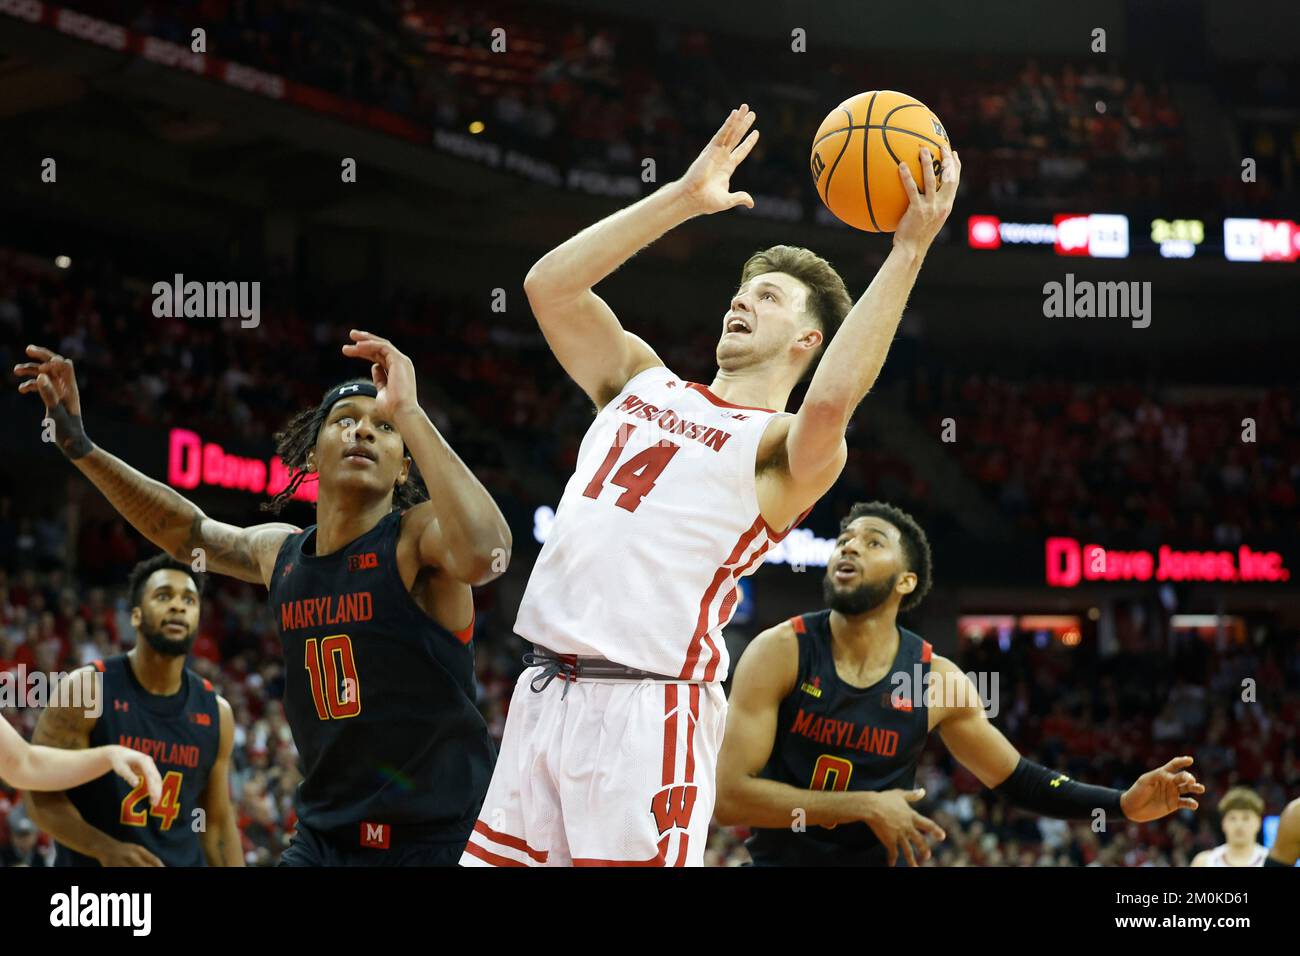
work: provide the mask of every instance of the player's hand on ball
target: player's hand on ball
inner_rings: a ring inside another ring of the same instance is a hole
[[[63,404],[70,415],[80,415],[79,395],[72,361],[42,346],[28,345],[25,352],[32,361],[16,365],[13,370],[17,376],[26,380],[20,383],[18,390],[23,394],[39,394],[49,412]]]
[[[920,150],[923,173],[923,191],[919,189],[909,166],[904,163],[899,163],[899,174],[910,202],[894,234],[894,246],[904,249],[916,255],[924,255],[952,211],[961,173],[961,163],[956,153],[945,146],[942,151],[942,182],[938,182],[933,172],[933,156],[928,146]]]
[[[142,778],[145,782],[151,805],[158,806],[161,802],[161,777],[154,761],[150,756],[123,746],[110,745],[106,747],[112,770],[132,787],[138,786]]]
[[[749,131],[757,115],[744,104],[734,110],[678,183],[696,214],[709,214],[742,205],[752,209],[754,202],[748,192],[730,192],[730,178],[739,164],[751,151],[760,136],[757,130]]]
[[[1188,794],[1203,794],[1206,790],[1186,768],[1194,762],[1192,756],[1181,756],[1173,759],[1161,767],[1143,774],[1121,797],[1121,807],[1126,817],[1135,822],[1145,822],[1161,818],[1179,809],[1198,810],[1199,803]]]
[[[416,380],[412,361],[387,340],[365,331],[353,329],[350,333],[353,342],[342,347],[343,355],[370,361],[372,380],[377,390],[375,405],[375,415],[396,418],[400,413],[418,408]]]
[[[926,835],[942,842],[947,836],[936,823],[913,810],[911,804],[923,798],[925,789],[918,788],[911,790],[893,789],[888,791],[863,793],[867,803],[863,818],[887,850],[889,866],[895,866],[900,850],[911,867],[929,859],[931,854]]]

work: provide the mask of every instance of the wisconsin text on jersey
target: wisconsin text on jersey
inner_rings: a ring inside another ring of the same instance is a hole
[[[695,440],[715,451],[720,451],[732,434],[715,427],[702,425],[683,419],[671,409],[663,408],[648,403],[634,395],[628,395],[616,410],[631,413],[634,418],[644,419],[660,428],[665,435],[678,435]]]

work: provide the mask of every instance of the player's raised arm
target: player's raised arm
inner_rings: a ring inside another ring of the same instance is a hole
[[[928,249],[951,211],[960,178],[961,164],[956,154],[944,147],[942,185],[936,182],[928,149],[922,149],[921,164],[924,171],[924,192],[919,192],[908,165],[900,163],[900,173],[910,203],[894,235],[892,250],[868,288],[849,312],[820,361],[786,439],[790,477],[796,483],[814,480],[837,458],[850,417],[878,377]]]
[[[1098,809],[1139,823],[1154,820],[1180,809],[1198,809],[1198,803],[1190,794],[1202,794],[1205,789],[1186,768],[1194,761],[1189,755],[1175,758],[1161,767],[1142,775],[1127,791],[1080,783],[1023,757],[989,720],[974,683],[948,659],[935,655],[930,678],[942,688],[937,717],[938,732],[954,758],[973,773],[985,785],[1016,806],[1046,816],[1067,819],[1090,819]]]
[[[444,439],[417,401],[414,367],[410,359],[388,341],[365,331],[351,330],[352,343],[343,346],[343,354],[371,362],[372,379],[377,389],[374,416],[394,423],[429,492],[431,499],[412,507],[403,524],[403,533],[416,535],[420,566],[439,568],[454,580],[473,586],[485,584],[503,574],[509,559],[513,539],[508,524],[488,491]]]
[[[779,703],[793,690],[798,670],[798,638],[787,621],[758,635],[746,649],[736,668],[728,704],[727,723],[717,765],[717,797],[714,816],[719,825],[744,825],[780,829],[796,824],[831,826],[843,823],[866,822],[887,849],[889,866],[895,864],[900,849],[910,866],[931,856],[924,833],[942,841],[946,836],[937,824],[912,810],[910,803],[920,799],[924,791],[824,791],[804,789],[759,776],[770,758],[778,728]]]
[[[29,791],[24,796],[28,814],[37,825],[63,845],[106,866],[162,866],[161,861],[144,847],[121,842],[87,822],[64,790]],[[82,757],[91,753],[89,742],[96,718],[87,713],[87,708],[99,695],[93,668],[86,667],[65,676],[57,692],[39,719],[33,735],[33,745],[76,752]],[[150,782],[151,802],[160,800],[161,784],[155,767]],[[80,682],[79,689],[67,686],[72,682]]]
[[[85,432],[73,362],[45,348],[29,344],[25,353],[32,361],[15,366],[15,373],[26,380],[19,385],[20,394],[39,394],[54,425],[56,442],[67,458],[100,490],[113,506],[140,534],[181,562],[193,562],[195,549],[202,549],[208,570],[252,583],[267,584],[283,537],[297,528],[286,523],[269,523],[242,529],[207,517],[199,508],[170,487],[148,477],[91,442]]]
[[[546,339],[563,368],[600,408],[609,402],[629,379],[645,369],[664,364],[642,339],[625,331],[608,305],[591,290],[644,247],[694,216],[754,204],[748,193],[730,191],[729,178],[757,141],[758,130],[750,131],[756,115],[743,105],[732,113],[684,175],[632,205],[592,225],[543,256],[527,273],[523,286]]]

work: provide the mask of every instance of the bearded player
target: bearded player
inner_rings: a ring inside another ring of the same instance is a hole
[[[280,865],[455,865],[491,776],[494,748],[475,701],[472,586],[486,583],[504,572],[511,547],[508,525],[488,493],[443,439],[418,403],[413,363],[387,340],[354,329],[343,353],[370,363],[371,379],[345,382],[327,391],[320,404],[297,415],[277,438],[279,455],[293,475],[271,510],[286,502],[304,480],[318,479],[317,523],[305,529],[278,522],[241,528],[213,520],[171,488],[137,471],[92,443],[85,435],[72,363],[42,347],[28,346],[30,362],[16,367],[21,392],[41,394],[60,449],[138,531],[168,553],[187,563],[202,552],[209,570],[268,587],[286,661],[285,711],[305,774],[295,798],[300,825]],[[421,501],[416,468],[433,496]]]
[[[701,865],[714,798],[714,769],[727,706],[720,685],[729,670],[722,632],[736,608],[739,578],[750,573],[838,478],[846,459],[845,426],[881,368],[926,252],[952,208],[961,163],[945,148],[940,186],[928,155],[923,157],[924,193],[900,164],[910,203],[885,262],[856,306],[832,266],[807,250],[778,245],[750,258],[720,321],[716,374],[709,385],[686,381],[664,364],[649,344],[627,331],[593,288],[646,245],[693,217],[754,204],[748,193],[730,191],[729,178],[756,143],[755,115],[743,105],[733,112],[683,177],[566,241],[535,264],[524,281],[529,302],[558,361],[597,409],[522,600],[514,630],[535,646],[512,697],[500,758],[463,865]],[[796,414],[783,411],[793,387],[820,361]]]
[[[838,866],[895,865],[900,852],[911,866],[930,857],[927,837],[944,840],[943,829],[911,808],[924,792],[913,788],[916,765],[930,732],[937,730],[954,759],[1011,804],[1046,816],[1093,820],[1100,809],[1108,820],[1150,821],[1181,809],[1194,809],[1204,788],[1187,769],[1193,758],[1179,756],[1122,790],[1079,783],[1024,758],[989,720],[974,682],[918,635],[896,623],[899,611],[917,607],[932,581],[930,544],[911,515],[881,502],[856,504],[844,520],[822,584],[827,609],[798,616],[759,634],[744,652],[733,680],[727,729],[718,763],[716,820],[723,825],[747,825],[756,829],[748,844],[755,865]]]
[[[131,622],[136,631],[135,646],[127,652],[70,673],[65,680],[80,685],[81,696],[97,692],[100,705],[98,717],[64,701],[78,701],[75,694],[62,695],[42,713],[34,734],[35,743],[74,750],[117,743],[154,754],[163,775],[160,798],[151,800],[143,782],[132,787],[113,777],[103,777],[63,792],[36,792],[26,795],[32,819],[57,841],[56,866],[244,866],[243,849],[230,794],[230,759],[234,742],[234,715],[228,702],[217,694],[212,684],[185,666],[199,625],[203,577],[167,555],[158,555],[135,566],[130,579]]]

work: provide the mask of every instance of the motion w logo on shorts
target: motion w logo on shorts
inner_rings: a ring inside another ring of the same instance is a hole
[[[651,802],[651,811],[661,836],[671,829],[689,830],[689,823],[698,793],[698,787],[692,784],[667,787],[656,793]]]

